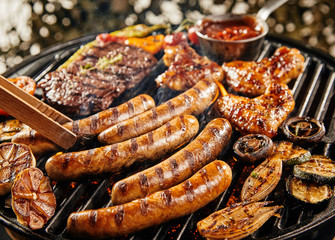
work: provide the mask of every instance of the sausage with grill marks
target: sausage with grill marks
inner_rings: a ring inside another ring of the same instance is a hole
[[[116,107],[105,110],[83,119],[63,124],[64,126],[73,132],[79,137],[94,136],[100,133],[110,127],[120,122],[130,118],[146,111],[156,106],[152,97],[146,94],[141,94],[126,102]]]
[[[70,130],[77,135],[77,139],[90,138],[97,135],[104,130],[118,123],[148,110],[154,107],[155,103],[152,97],[145,94],[141,94],[130,100],[116,107],[110,108],[90,116],[86,118],[70,122],[63,124],[63,126]],[[52,151],[56,151],[60,149],[58,146],[34,130],[28,130],[17,133],[14,137],[12,141],[16,143],[21,143],[27,145],[32,149],[33,153],[39,155],[48,152]]]
[[[141,136],[119,143],[89,150],[61,154],[57,154],[49,158],[46,163],[45,168],[50,178],[57,181],[70,180],[75,181],[86,176],[99,175],[106,173],[115,173],[137,161],[151,160],[155,160],[167,153],[174,150],[195,136],[199,128],[198,120],[193,115],[183,115],[173,119],[157,129]]]
[[[206,80],[200,80],[194,87],[158,106],[150,110],[136,116],[111,127],[99,134],[98,139],[101,142],[105,144],[110,144],[123,141],[146,133],[160,126],[175,117],[184,114],[198,115],[204,111],[214,100],[218,93],[218,87],[214,81]]]
[[[152,226],[192,213],[211,202],[230,186],[232,175],[231,168],[223,161],[216,160],[207,165],[197,172],[191,177],[178,185],[163,191],[156,192],[144,198],[138,199],[128,203],[116,206],[94,210],[89,210],[73,213],[69,217],[67,223],[67,230],[73,236],[80,238],[108,238],[132,233],[143,229]]]
[[[216,118],[207,124],[203,131],[189,144],[167,159],[149,168],[128,177],[115,183],[112,189],[111,197],[114,205],[131,201],[145,196],[156,191],[163,190],[182,182],[208,163],[216,159],[217,157],[228,144],[232,133],[232,128],[230,124],[226,119],[220,118]]]

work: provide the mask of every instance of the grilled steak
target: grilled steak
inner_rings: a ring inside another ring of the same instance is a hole
[[[133,87],[143,79],[151,71],[152,67],[156,65],[157,61],[154,56],[138,47],[126,45],[114,42],[100,44],[93,47],[82,53],[80,57],[70,64],[67,68],[57,70],[48,74],[41,81],[39,85],[44,91],[44,97],[48,104],[70,116],[87,115],[108,108],[116,97],[120,96],[125,90]]]

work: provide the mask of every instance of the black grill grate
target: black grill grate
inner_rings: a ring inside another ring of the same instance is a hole
[[[324,154],[335,160],[334,152],[335,126],[334,98],[335,86],[335,60],[314,49],[307,48],[289,40],[270,35],[264,44],[262,53],[260,54],[259,59],[270,56],[280,45],[299,48],[307,60],[304,72],[295,80],[288,85],[293,90],[296,103],[295,110],[290,114],[294,116],[311,116],[324,122],[327,132],[323,141],[310,150],[314,154]],[[56,213],[43,229],[36,231],[32,231],[20,225],[11,209],[5,207],[5,203],[10,196],[0,198],[0,222],[10,229],[32,239],[68,239],[66,231],[66,220],[70,213],[79,210],[91,209],[112,206],[108,193],[113,183],[142,167],[136,166],[131,170],[111,178],[97,179],[91,179],[76,183],[56,183],[54,187],[58,205]],[[268,196],[266,200],[271,200],[285,207],[280,211],[281,218],[272,218],[259,230],[247,238],[251,239],[286,239],[301,235],[316,227],[335,216],[335,196],[326,204],[313,207],[299,203],[285,193],[284,181],[281,181],[275,191]],[[232,165],[233,173],[233,180],[231,185],[219,198],[193,214],[169,222],[120,239],[202,239],[196,230],[196,223],[213,212],[226,206],[232,196],[237,192],[243,179],[251,168],[240,163],[234,163],[231,157],[231,149],[229,145],[219,158],[227,161]],[[22,63],[4,74],[5,76],[28,75],[39,81],[46,73],[55,69],[70,56],[83,44],[94,39],[92,35],[61,44],[43,51],[40,55],[28,58]],[[155,77],[166,69],[161,60],[158,65],[146,79],[135,90],[125,93],[113,104],[117,105],[122,101],[126,100],[142,92],[148,93],[155,98],[157,105],[178,94],[162,88],[157,89],[153,84],[149,84]],[[211,116],[211,108],[209,111],[199,117],[200,126],[204,127]],[[37,166],[43,170],[48,156],[44,156],[39,161]],[[238,136],[234,134],[231,141],[230,146]],[[162,54],[156,57],[161,58]]]

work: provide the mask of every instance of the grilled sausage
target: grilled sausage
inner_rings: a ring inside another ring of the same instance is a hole
[[[161,127],[153,131],[135,138],[119,143],[89,150],[54,155],[47,160],[45,167],[49,177],[54,180],[60,181],[65,180],[77,180],[85,176],[96,175],[100,175],[106,173],[113,173],[119,171],[123,168],[128,167],[136,161],[151,160],[155,160],[167,153],[174,150],[195,136],[199,128],[198,120],[193,115],[183,115],[173,119]]]
[[[212,103],[218,92],[218,87],[214,81],[207,80],[203,80],[198,82],[195,86],[174,98],[152,109],[132,118],[115,125],[99,134],[98,139],[101,143],[110,144],[123,141],[146,133],[160,126],[178,115],[187,114],[196,115],[201,113]]]
[[[222,161],[216,160],[204,167],[187,180],[178,185],[163,191],[156,192],[144,198],[135,200],[125,204],[94,210],[88,210],[71,214],[68,219],[67,224],[67,229],[70,234],[79,238],[105,238],[129,234],[143,229],[152,226],[192,213],[211,202],[227,189],[231,182],[232,174],[230,166]]]
[[[110,108],[90,116],[86,118],[67,123],[66,122],[63,126],[75,133],[77,135],[77,139],[81,139],[85,137],[92,137],[98,134],[104,130],[119,122],[123,121],[150,109],[154,107],[155,103],[153,99],[148,95],[142,94],[116,107]],[[26,131],[20,132],[15,135],[14,136],[12,141],[16,143],[21,143],[27,145],[32,149],[33,153],[38,155],[43,153],[52,151],[56,151],[60,149],[58,146],[34,130],[28,130]]]
[[[116,107],[105,110],[83,119],[64,124],[64,126],[73,132],[79,137],[82,137],[96,135],[100,133],[104,130],[120,122],[130,118],[146,111],[156,106],[152,97],[146,94],[141,94],[126,102]]]
[[[185,180],[205,165],[217,158],[217,157],[228,143],[232,132],[232,128],[229,122],[226,119],[218,118],[211,121],[197,137],[188,145],[164,161],[152,167],[137,173],[115,183],[113,187],[111,197],[114,205],[131,201],[135,199],[143,197],[151,193],[171,187]]]

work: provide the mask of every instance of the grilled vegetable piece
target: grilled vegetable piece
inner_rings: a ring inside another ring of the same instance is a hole
[[[148,26],[144,24],[139,24],[135,25],[129,26],[123,29],[112,32],[110,35],[128,37],[144,37],[148,35],[152,32],[159,29],[164,29],[168,28],[168,25],[164,24],[160,24],[149,26]]]
[[[106,33],[102,33],[97,36],[96,41],[101,43],[114,42],[125,43],[123,44],[129,45],[136,46],[152,54],[156,54],[157,53],[161,50],[163,49],[164,38],[163,34],[149,36],[140,38],[138,37],[130,37],[132,38],[120,37],[116,36]]]
[[[10,119],[0,123],[0,142],[7,142],[11,141],[14,135],[22,130],[29,129],[29,128],[30,127],[16,119]]]
[[[198,222],[197,227],[201,235],[205,237],[235,240],[241,239],[251,234],[261,227],[270,217],[276,215],[277,210],[281,208],[281,206],[275,206],[263,207],[271,202],[256,202],[248,204],[242,203],[234,204],[230,206],[211,214],[206,218]]]
[[[15,178],[22,170],[26,168],[33,167],[37,164],[34,156],[28,146],[22,144],[8,143],[4,143],[0,145],[0,195],[4,195],[10,192],[13,182]]]
[[[286,120],[282,125],[281,129],[284,134],[288,139],[290,141],[298,145],[305,146],[311,146],[317,143],[322,139],[325,134],[325,128],[323,122],[309,117],[294,117]]]
[[[265,159],[272,153],[273,148],[273,144],[272,140],[268,137],[262,134],[249,134],[238,139],[233,146],[234,154],[238,159],[248,163],[254,163],[260,160]]]
[[[315,181],[321,184],[330,183],[334,183],[335,181],[335,163],[329,158],[325,156],[319,155],[313,155],[310,159],[310,160],[299,165],[294,166],[294,176],[303,179],[313,181]]]
[[[269,194],[270,194],[277,185],[280,180],[282,173],[282,161],[279,159],[270,157],[263,162],[252,171],[249,176],[244,183],[241,192],[241,197],[240,197],[242,201],[254,202],[259,201],[265,198]]]
[[[159,29],[166,28],[167,28],[167,25],[159,25],[161,24],[151,26],[147,26],[143,24],[138,24],[136,25],[130,26],[120,30],[109,33],[109,35],[119,37],[129,37],[127,38],[136,37],[144,37],[148,35],[152,32]],[[58,69],[62,69],[67,67],[69,64],[78,59],[83,52],[86,51],[91,48],[97,44],[96,40],[93,41],[88,43],[83,46],[72,55],[66,62],[61,65]]]
[[[20,223],[33,229],[38,229],[42,228],[47,221],[54,215],[56,207],[56,198],[54,194],[48,177],[44,176],[42,171],[37,168],[27,168],[17,175],[14,181],[12,189],[12,208],[17,217],[17,219]]]
[[[334,193],[331,187],[327,184],[319,184],[315,182],[306,181],[296,177],[291,176],[287,179],[286,186],[286,190],[293,196],[297,199],[304,202],[313,204],[317,204],[330,199],[334,194]]]
[[[309,160],[311,156],[311,153],[307,150],[290,142],[284,141],[280,141],[282,142],[275,142],[274,150],[273,151],[273,155],[270,157],[281,159],[283,162],[284,166],[292,166],[298,164],[300,164]]]

